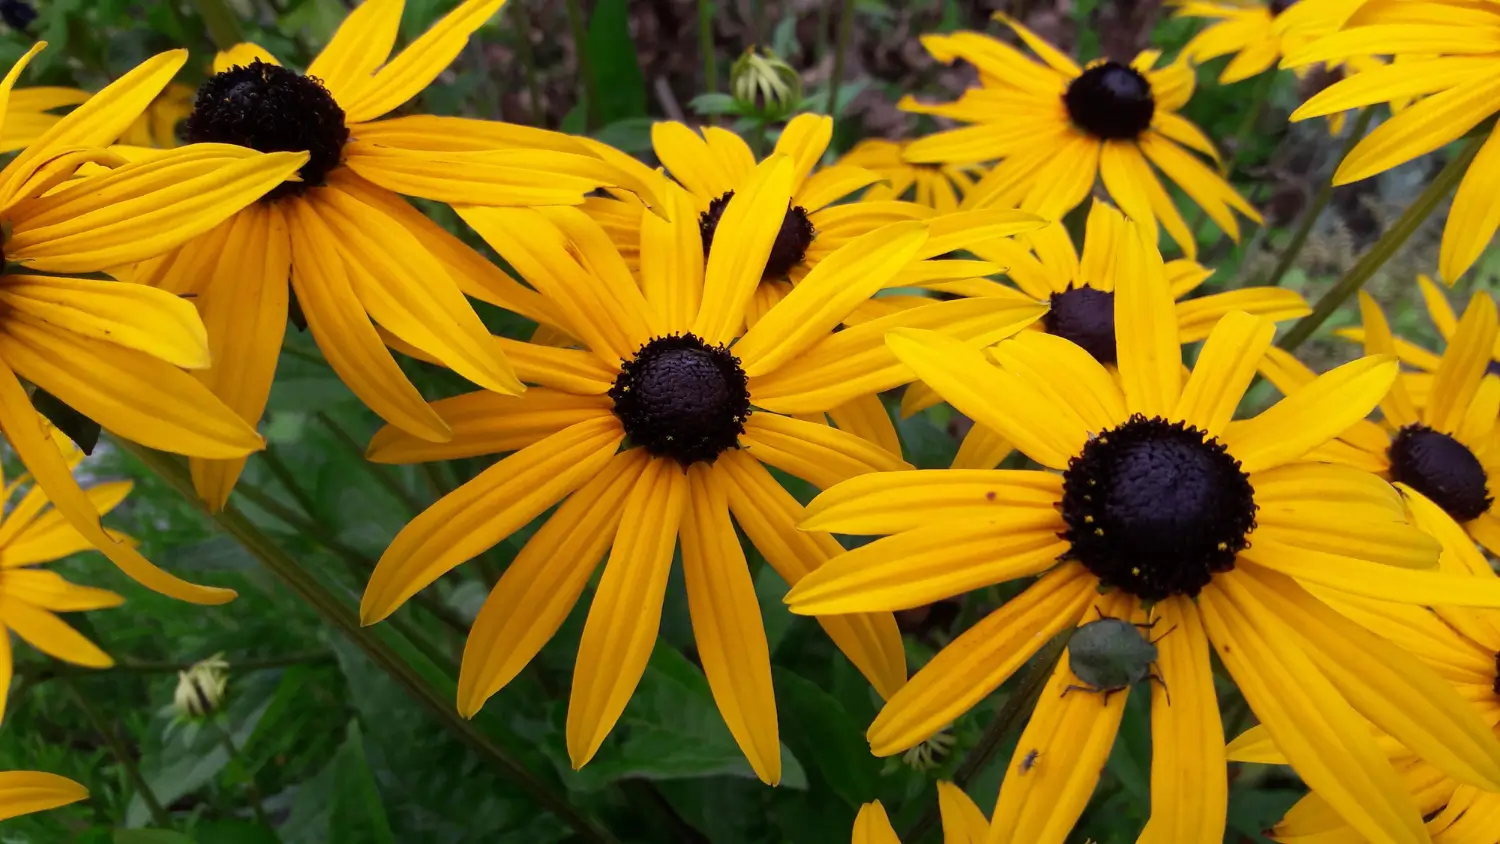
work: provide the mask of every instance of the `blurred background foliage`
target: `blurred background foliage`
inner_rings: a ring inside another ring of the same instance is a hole
[[[218,609],[184,605],[140,589],[91,552],[57,564],[70,579],[127,595],[124,607],[68,617],[117,659],[113,670],[76,670],[21,647],[0,746],[0,769],[48,769],[87,784],[92,801],[0,824],[0,841],[95,844],[417,844],[421,842],[566,842],[574,833],[455,733],[164,482],[106,439],[82,470],[93,478],[135,478],[136,490],[110,521],[140,539],[148,556],[190,578],[240,589],[240,599]],[[611,739],[584,771],[571,772],[562,742],[567,690],[586,600],[523,676],[495,697],[473,722],[479,734],[625,843],[812,844],[846,841],[857,806],[878,796],[904,831],[935,809],[934,780],[958,775],[982,807],[991,807],[1016,734],[995,746],[994,717],[1027,673],[964,717],[924,756],[876,760],[862,738],[879,700],[811,620],[787,614],[776,574],[752,558],[773,657],[787,773],[779,789],[757,782],[720,719],[694,655],[680,568],[674,569],[660,641],[644,680]],[[411,109],[491,118],[589,134],[650,160],[650,122],[714,115],[755,139],[778,126],[733,105],[726,76],[748,46],[767,46],[800,74],[800,109],[826,111],[837,74],[835,153],[866,137],[913,137],[937,126],[894,109],[905,93],[947,98],[971,82],[970,70],[934,64],[916,41],[921,32],[988,28],[998,4],[949,0],[720,0],[704,8],[691,0],[513,0]],[[251,461],[235,502],[306,571],[353,608],[374,561],[406,519],[484,466],[480,460],[419,467],[375,467],[360,456],[377,423],[332,374],[307,336],[290,332],[264,427],[271,448]],[[304,67],[353,5],[342,0],[33,0],[3,0],[0,63],[9,64],[36,38],[49,41],[24,83],[96,88],[154,52],[187,45],[194,54],[179,83],[202,82],[217,40],[254,39],[291,64]],[[1289,125],[1285,115],[1321,82],[1284,73],[1219,87],[1221,60],[1205,66],[1186,114],[1220,142],[1237,183],[1266,213],[1268,223],[1235,246],[1203,223],[1204,262],[1219,269],[1208,290],[1263,277],[1318,186],[1326,182],[1342,145],[1321,120]],[[450,703],[463,638],[488,589],[530,533],[525,531],[439,581],[375,633]],[[1004,9],[1079,58],[1128,57],[1149,44],[1172,57],[1196,29],[1150,0],[1010,0]],[[1336,192],[1286,283],[1315,298],[1375,238],[1443,162],[1432,156]],[[1133,696],[1101,786],[1074,837],[1106,844],[1134,842],[1149,812],[1149,722],[1145,696]],[[1253,842],[1301,792],[1287,769],[1234,764],[1227,841]],[[1439,213],[1370,284],[1402,334],[1422,341],[1435,337],[1410,281],[1435,263]],[[901,615],[913,668],[1009,595],[996,588]],[[206,721],[184,721],[171,708],[178,671],[218,653],[230,663],[226,706]],[[922,468],[948,465],[966,422],[940,407],[899,423],[907,459]],[[408,0],[401,38],[404,44],[454,4],[452,0]],[[409,374],[430,398],[461,391],[456,376],[408,361]],[[1248,727],[1248,710],[1227,685],[1222,690],[1227,735]],[[532,325],[478,305],[495,332],[525,338]],[[1353,354],[1325,333],[1307,348],[1316,365]],[[1493,289],[1498,263],[1491,255],[1473,272],[1475,286]],[[838,22],[846,6],[853,14],[837,75]],[[436,218],[459,232],[451,214],[429,207]],[[172,828],[151,810],[149,791]]]

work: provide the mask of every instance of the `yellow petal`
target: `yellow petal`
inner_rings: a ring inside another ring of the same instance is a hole
[[[658,458],[651,460],[624,502],[620,526],[586,621],[579,646],[567,716],[567,746],[573,768],[580,768],[590,760],[615,724],[641,678],[657,638],[667,582],[688,493],[687,476],[675,462]]]
[[[1224,764],[1224,737],[1207,640],[1195,603],[1183,596],[1173,596],[1155,605],[1153,613],[1154,630],[1164,631],[1155,637],[1161,683],[1152,684],[1152,709],[1151,815],[1138,844],[1216,844],[1224,839],[1228,797],[1228,781]]]
[[[1256,372],[1257,366],[1272,341],[1275,331],[1275,323],[1237,311],[1224,317],[1213,330],[1203,348],[1179,400],[1172,418],[1181,419],[1215,437],[1220,435],[1229,422]]]
[[[1182,379],[1182,356],[1176,333],[1176,315],[1162,260],[1153,242],[1147,241],[1136,227],[1127,225],[1118,243],[1114,318],[1120,378],[1128,410],[1149,416],[1168,417],[1178,403]]]
[[[1364,418],[1385,396],[1398,373],[1397,362],[1389,356],[1367,356],[1340,366],[1320,376],[1312,383],[1251,419],[1228,427],[1222,438],[1246,472],[1258,472],[1296,460],[1315,447],[1322,445]]]
[[[1450,285],[1459,279],[1481,255],[1500,226],[1500,214],[1485,198],[1500,189],[1500,133],[1492,132],[1469,166],[1457,189],[1444,230],[1439,261],[1441,277]]]
[[[942,844],[983,844],[988,833],[989,823],[982,811],[963,790],[951,782],[941,780],[937,783],[944,840]]]
[[[855,820],[852,835],[851,844],[901,844],[879,800],[862,805]]]
[[[664,324],[675,328],[693,324],[701,304],[705,263],[700,226],[693,197],[675,185],[668,185],[664,190],[671,219],[667,220],[650,214],[640,215],[640,269],[641,287],[647,301],[661,317]]]
[[[1010,443],[1001,436],[985,426],[976,423],[964,437],[953,459],[950,469],[992,469],[1000,465],[1014,450]]]
[[[368,624],[383,620],[413,595],[445,573],[501,541],[592,478],[608,463],[624,436],[613,417],[583,422],[501,460],[424,511],[397,534],[374,570],[361,602],[361,623]]]
[[[682,561],[695,643],[713,696],[735,740],[762,781],[775,786],[781,778],[781,756],[769,650],[754,584],[730,516],[727,492],[712,468],[700,463],[688,469],[688,504],[681,523]]]
[[[102,340],[145,353],[180,367],[200,370],[210,365],[209,339],[203,323],[190,301],[144,285],[45,276],[11,275],[0,289],[0,301],[25,317],[80,336]]]
[[[652,141],[656,155],[675,180],[685,187],[698,201],[699,205],[705,207],[710,200],[718,198],[727,192],[740,190],[741,184],[736,176],[698,133],[682,123],[662,121],[652,124]]]
[[[811,571],[842,553],[844,549],[827,533],[799,531],[796,526],[803,514],[801,505],[753,458],[735,450],[721,455],[714,468],[724,467],[723,478],[734,518],[751,542],[788,585],[794,586]],[[890,613],[823,615],[818,620],[835,644],[846,654],[882,697],[889,698],[906,680],[905,656],[899,629]]]
[[[306,160],[306,153],[259,153],[228,145],[191,145],[93,177],[12,209],[13,232],[6,245],[8,259],[44,271],[76,273],[127,265],[159,255],[195,236],[207,232],[293,175]]]
[[[701,308],[693,325],[692,332],[710,343],[728,342],[739,330],[744,319],[745,309],[760,282],[772,247],[788,208],[794,177],[794,163],[786,156],[772,155],[757,167],[748,184],[737,190],[721,216],[707,261]]]
[[[1464,135],[1493,111],[1490,105],[1500,93],[1500,79],[1489,76],[1478,76],[1463,84],[1424,98],[1394,115],[1361,140],[1342,162],[1334,175],[1334,184],[1343,185],[1372,176],[1434,150]],[[1469,34],[1458,36],[1467,39]]]
[[[352,103],[357,95],[366,88],[371,76],[389,57],[399,32],[404,0],[366,0],[348,14],[321,51],[307,67],[307,75],[319,79],[339,103]]]
[[[612,405],[609,397],[592,395],[581,396],[545,387],[531,388],[521,396],[506,396],[487,391],[477,391],[432,402],[430,406],[452,430],[454,436],[446,443],[433,443],[391,425],[381,428],[371,440],[365,456],[373,462],[392,464],[419,463],[517,451],[579,423],[608,416]]]
[[[1294,291],[1275,288],[1251,287],[1203,296],[1178,302],[1176,308],[1179,330],[1179,341],[1184,344],[1206,338],[1213,328],[1223,316],[1234,311],[1241,311],[1275,322],[1302,317],[1311,312],[1311,308],[1303,297]]]
[[[580,597],[598,563],[615,538],[626,497],[639,480],[649,458],[643,449],[632,449],[614,456],[597,476],[573,493],[525,544],[490,593],[476,618],[466,641],[458,682],[458,710],[466,717],[473,717],[488,699],[518,675],[562,625]]]
[[[279,61],[270,53],[259,45],[252,42],[241,42],[215,54],[213,65],[213,73],[221,73],[236,67],[246,67],[256,61],[273,65],[280,66]],[[381,1],[365,5],[381,6]]]
[[[108,668],[115,662],[99,648],[52,613],[21,600],[13,594],[3,593],[0,597],[0,620],[21,639],[46,654],[72,664],[95,668]]]
[[[51,612],[89,611],[120,606],[126,600],[121,596],[107,590],[77,585],[69,582],[56,572],[44,570],[8,568],[0,574],[0,592],[22,603]]]
[[[1491,361],[1496,339],[1500,332],[1494,301],[1485,293],[1477,292],[1472,297],[1436,372],[1431,392],[1423,412],[1423,421],[1430,427],[1443,433],[1452,434],[1457,432]]]
[[[412,42],[363,85],[353,101],[340,101],[350,124],[373,120],[397,108],[419,93],[443,72],[468,42],[471,35],[500,9],[506,0],[466,0]]]
[[[752,457],[808,481],[820,489],[829,487],[849,478],[870,472],[893,471],[911,468],[897,456],[853,434],[823,425],[768,413],[753,413],[746,425],[743,440],[744,448]]]
[[[880,447],[895,457],[900,458],[902,454],[901,444],[898,433],[880,396],[872,393],[846,402],[828,411],[828,416],[839,429],[859,437]]]
[[[1095,434],[1124,422],[1128,416],[1124,399],[1109,372],[1086,351],[1066,339],[1039,331],[1025,331],[987,350],[995,361],[1068,414],[1070,425],[1075,419],[1088,431]]]
[[[941,650],[884,707],[866,733],[875,756],[886,756],[905,751],[944,729],[999,687],[1054,635],[1075,625],[1095,596],[1097,580],[1079,564],[1064,564],[982,619]]]
[[[834,120],[829,116],[810,113],[805,113],[796,116],[784,127],[772,154],[783,154],[792,160],[794,169],[793,190],[795,194],[822,158],[832,137]]]
[[[1396,355],[1395,339],[1380,307],[1373,297],[1363,290],[1359,294],[1364,349],[1366,354],[1387,356]],[[1389,391],[1380,404],[1381,412],[1391,424],[1400,427],[1417,423],[1420,419],[1418,408],[1410,396],[1404,379],[1398,378],[1393,381]]]
[[[92,549],[92,543],[75,529],[60,510],[51,508],[29,520],[19,507],[11,512],[0,529],[4,536],[0,554],[0,567],[9,568],[53,561],[68,555]],[[122,502],[132,487],[132,483],[127,481],[95,485],[85,491],[86,498],[99,514],[106,515]],[[26,497],[45,500],[45,493],[38,487],[33,487]]]
[[[34,772],[0,772],[0,820],[6,820],[19,816],[55,808],[88,798],[88,792],[85,787],[63,777],[48,773]]]
[[[972,522],[988,520],[999,512],[1017,509],[1043,511],[1057,507],[1062,495],[1062,480],[1056,474],[1028,470],[917,470],[880,472],[852,478],[826,490],[809,504],[801,529],[858,535],[889,535],[940,522]]]

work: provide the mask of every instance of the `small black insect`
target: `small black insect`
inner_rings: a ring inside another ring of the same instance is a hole
[[[1018,773],[1024,775],[1028,773],[1034,768],[1042,754],[1040,750],[1036,749],[1032,749],[1026,753],[1018,767]]]
[[[1069,642],[1069,667],[1082,684],[1073,684],[1064,689],[1063,696],[1074,690],[1103,694],[1106,705],[1111,695],[1144,681],[1154,681],[1161,684],[1170,706],[1170,693],[1164,680],[1155,668],[1158,655],[1156,643],[1169,634],[1170,630],[1153,640],[1148,640],[1141,630],[1149,631],[1156,623],[1136,624],[1120,619],[1104,617],[1101,612],[1099,618],[1078,628]]]

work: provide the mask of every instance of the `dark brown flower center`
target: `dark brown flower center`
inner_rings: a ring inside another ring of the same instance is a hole
[[[804,259],[808,248],[817,234],[809,219],[807,210],[799,206],[790,206],[784,216],[763,272],[763,279],[780,279]],[[735,192],[730,191],[711,201],[708,210],[700,214],[700,229],[705,257],[708,256],[722,216]]]
[[[1069,528],[1062,535],[1072,546],[1067,556],[1082,563],[1108,587],[1121,588],[1145,601],[1157,601],[1172,595],[1195,596],[1217,573],[1232,570],[1237,553],[1248,547],[1248,536],[1254,530],[1257,507],[1247,474],[1219,441],[1184,423],[1135,415],[1123,424],[1093,437],[1065,470],[1062,514]]]
[[[1388,450],[1391,480],[1406,484],[1421,493],[1459,522],[1471,521],[1488,510],[1492,501],[1487,488],[1487,478],[1484,468],[1470,449],[1452,437],[1421,424],[1415,424],[1401,428]]]
[[[1117,361],[1114,307],[1114,294],[1084,285],[1051,295],[1051,308],[1043,319],[1044,326],[1049,333],[1065,338],[1086,350],[1101,363],[1113,363]]]
[[[724,346],[711,346],[693,334],[660,336],[643,345],[631,360],[625,362],[608,395],[614,400],[613,412],[621,422],[631,443],[644,447],[653,455],[674,459],[685,467],[696,462],[712,462],[725,450],[736,447],[750,413],[750,400],[746,377],[737,358]]]
[[[267,200],[300,193],[311,187],[323,185],[327,174],[341,163],[342,149],[349,136],[344,112],[319,80],[256,59],[247,66],[236,66],[212,76],[199,89],[193,110],[184,125],[189,143],[229,143],[265,152],[309,152],[309,160],[299,171],[301,182],[284,182],[266,195]]]
[[[1077,127],[1099,139],[1135,139],[1150,126],[1155,107],[1154,96],[1148,81],[1140,72],[1129,66],[1115,61],[1108,61],[1087,69],[1071,83],[1064,95],[1064,101],[1072,121]]]

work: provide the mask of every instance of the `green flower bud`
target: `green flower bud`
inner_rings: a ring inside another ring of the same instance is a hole
[[[731,68],[730,85],[732,95],[746,111],[753,111],[769,121],[783,119],[793,112],[802,99],[801,78],[797,71],[769,50],[759,50],[753,46],[744,52]]]

